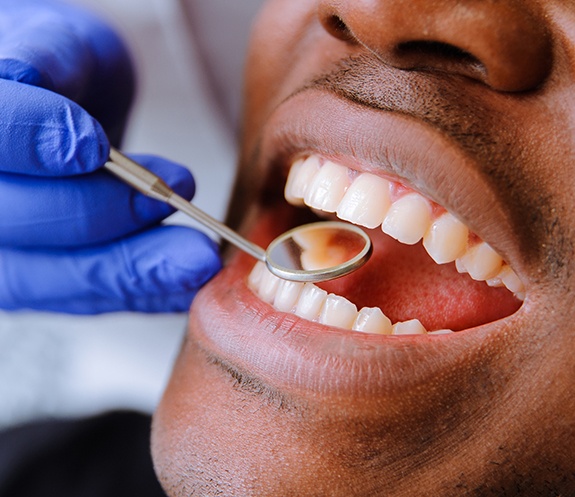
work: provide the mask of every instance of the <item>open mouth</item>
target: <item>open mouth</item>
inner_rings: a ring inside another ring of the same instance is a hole
[[[368,229],[374,245],[374,254],[371,261],[356,273],[334,281],[318,284],[289,282],[275,277],[260,263],[256,264],[248,279],[250,288],[263,300],[279,311],[328,326],[366,333],[392,335],[447,334],[471,328],[509,316],[519,308],[524,298],[524,286],[509,264],[493,249],[446,209],[395,179],[353,169],[317,154],[308,154],[297,158],[292,162],[285,188],[285,198],[293,206],[313,209],[320,217],[333,216]]]

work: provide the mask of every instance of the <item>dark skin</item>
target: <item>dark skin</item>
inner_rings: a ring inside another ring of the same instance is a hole
[[[288,167],[298,155],[317,153],[356,169],[395,179],[455,214],[509,263],[525,285],[525,302],[499,316],[449,335],[388,337],[344,331],[275,311],[246,288],[245,280],[254,262],[233,252],[225,270],[201,291],[191,310],[188,336],[154,423],[153,450],[158,476],[169,495],[443,496],[570,495],[575,494],[575,402],[572,391],[575,380],[573,306],[575,225],[573,221],[575,92],[575,6],[563,1],[529,1],[271,0],[264,9],[255,29],[248,67],[240,172],[232,214],[245,234],[262,244],[301,219],[301,212],[287,207],[281,191]],[[346,296],[359,282],[338,286],[338,293]],[[376,288],[364,276],[361,287]],[[487,295],[488,304],[502,299]],[[421,313],[430,307],[422,298]]]

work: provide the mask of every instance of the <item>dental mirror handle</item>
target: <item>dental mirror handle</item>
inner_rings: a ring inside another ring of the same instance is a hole
[[[231,229],[192,204],[174,192],[162,179],[139,164],[112,147],[110,153],[110,160],[105,163],[104,167],[125,182],[145,195],[169,204],[176,209],[183,212],[251,256],[266,263],[266,252],[260,247],[244,238]]]

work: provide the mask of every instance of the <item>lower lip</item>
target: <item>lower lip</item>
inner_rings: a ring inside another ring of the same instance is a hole
[[[432,336],[387,336],[363,334],[330,327],[307,321],[290,314],[279,313],[270,306],[259,300],[245,284],[247,274],[254,262],[246,256],[238,255],[218,276],[199,293],[193,304],[190,317],[190,338],[206,351],[261,382],[280,391],[308,391],[357,397],[367,397],[392,395],[426,382],[446,371],[452,372],[469,365],[470,354],[479,353],[488,338],[507,326],[509,318],[460,333]]]

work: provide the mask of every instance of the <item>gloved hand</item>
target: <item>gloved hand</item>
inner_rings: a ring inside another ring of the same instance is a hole
[[[75,313],[93,313],[126,310],[153,312],[185,311],[199,288],[220,269],[220,261],[215,244],[204,235],[188,228],[157,225],[173,210],[164,204],[143,196],[100,168],[109,155],[109,138],[117,144],[124,125],[133,91],[133,71],[127,51],[119,39],[103,22],[81,9],[48,0],[0,0],[0,308],[13,310],[26,308]],[[164,178],[181,195],[191,199],[194,192],[193,178],[186,169],[159,158],[139,156],[137,160]]]

